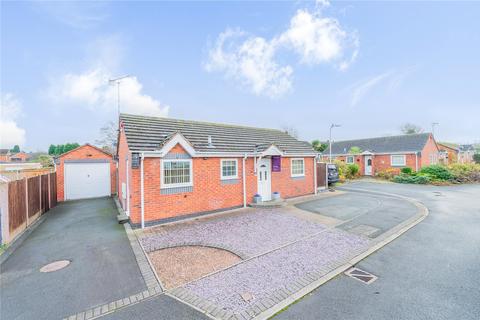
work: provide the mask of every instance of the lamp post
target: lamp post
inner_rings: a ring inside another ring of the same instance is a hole
[[[342,125],[336,124],[331,124],[330,128],[329,139],[329,163],[332,163],[332,129],[336,127],[340,127]]]
[[[117,85],[117,107],[118,117],[119,119],[120,113],[120,84],[123,79],[128,78],[131,76],[129,75],[125,75],[123,76],[111,79],[108,80],[109,84],[112,85]]]

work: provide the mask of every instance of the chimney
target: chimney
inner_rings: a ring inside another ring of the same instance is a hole
[[[208,135],[208,148],[214,148],[214,146],[212,142],[212,138],[211,135]]]

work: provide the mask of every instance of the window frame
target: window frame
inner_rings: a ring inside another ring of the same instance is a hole
[[[305,159],[303,158],[291,158],[290,165],[291,173],[291,177],[304,177],[305,175]],[[295,175],[293,172],[293,162],[296,161],[302,161],[302,166],[303,172],[300,174],[296,173]]]
[[[402,167],[406,166],[406,155],[404,154],[394,154],[396,155],[391,155],[391,160],[390,158],[391,162],[390,163],[392,167]],[[395,164],[393,160],[394,158],[395,157],[403,157],[403,161],[402,164]]]
[[[160,175],[161,189],[175,188],[180,187],[184,187],[193,186],[193,163],[192,159],[162,159],[161,162],[160,171]],[[172,162],[188,162],[190,165],[190,170],[189,174],[190,178],[190,182],[186,183],[176,183],[166,184],[164,179],[165,179],[164,169],[167,162],[171,163]]]
[[[346,156],[346,161],[345,159],[346,164],[354,164],[355,162],[355,156],[351,155],[350,156]],[[348,160],[350,157],[352,160],[350,163]]]
[[[224,159],[220,159],[220,179],[223,180],[231,180],[238,179],[238,159],[230,158],[226,158]],[[224,162],[226,162],[227,161],[234,161],[235,163],[235,175],[229,176],[224,176],[223,174],[223,170]]]

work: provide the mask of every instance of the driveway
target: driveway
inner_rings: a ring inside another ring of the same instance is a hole
[[[50,211],[44,222],[34,230],[15,252],[2,264],[0,289],[1,305],[0,319],[60,319],[66,316],[143,291],[146,287],[123,226],[116,222],[116,208],[112,198],[99,198],[99,199],[75,201],[62,203]],[[57,272],[45,273],[38,272],[41,267],[54,261],[69,259],[72,264]]]
[[[378,194],[370,194],[363,192],[349,192],[327,198],[301,203],[296,205],[297,208],[334,219],[337,228],[354,233],[364,235],[370,238],[375,238],[403,222],[416,215],[417,209],[413,203],[394,197],[386,196]]]
[[[374,283],[367,285],[343,275],[338,276],[299,301],[277,316],[278,319],[440,319],[480,319],[480,279],[479,275],[480,255],[480,185],[465,185],[444,187],[358,182],[351,184],[346,184],[347,188],[393,193],[417,199],[427,206],[430,212],[425,220],[394,241],[360,262],[357,266],[379,277]]]

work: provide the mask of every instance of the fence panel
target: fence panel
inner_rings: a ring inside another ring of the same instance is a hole
[[[42,213],[44,213],[49,210],[50,206],[49,205],[49,194],[48,189],[49,185],[48,180],[48,174],[47,174],[39,176],[41,177],[41,203]]]
[[[8,184],[8,210],[9,226],[9,230],[11,234],[20,227],[26,224],[26,218],[27,214],[26,209],[26,193],[25,180],[16,180],[18,181],[13,181]]]
[[[322,188],[320,187],[326,188],[328,184],[326,170],[326,163],[317,163],[317,188]]]
[[[34,216],[38,213],[39,213],[41,209],[40,192],[40,177],[38,176],[36,177],[28,178],[27,180],[28,192],[28,217],[30,218]]]
[[[57,190],[56,185],[57,187],[56,178],[56,173],[54,172],[50,174],[50,204],[52,208],[56,206],[57,204]]]

